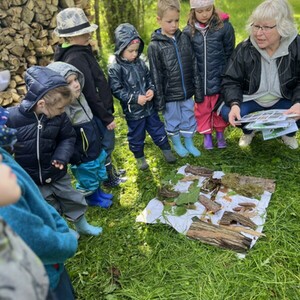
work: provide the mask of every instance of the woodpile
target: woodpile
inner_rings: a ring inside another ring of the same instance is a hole
[[[9,70],[11,73],[11,81],[9,87],[4,91],[0,93],[0,106],[10,106],[20,102],[26,92],[24,80],[24,73],[29,66],[36,65],[45,66],[52,60],[55,46],[60,40],[52,33],[56,25],[56,16],[59,11],[68,7],[79,7],[83,8],[89,17],[89,0],[0,0],[0,70]]]

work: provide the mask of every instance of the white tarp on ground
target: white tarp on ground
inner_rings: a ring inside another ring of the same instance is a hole
[[[205,207],[199,202],[194,203],[196,209],[187,209],[187,211],[184,215],[176,216],[169,212],[164,210],[164,206],[163,202],[156,198],[152,199],[141,213],[136,217],[136,222],[153,223],[159,223],[168,224],[181,234],[186,234],[193,222],[191,218],[196,217],[202,220],[209,219],[212,224],[218,225],[225,211],[229,211],[233,212],[233,208],[237,207],[240,203],[247,202],[251,202],[256,204],[254,210],[257,214],[250,219],[258,226],[255,231],[262,232],[266,217],[266,210],[272,195],[272,192],[266,191],[261,195],[261,199],[259,200],[238,195],[231,195],[226,197],[227,193],[226,194],[219,190],[214,201],[222,205],[222,209],[214,214],[207,213]],[[174,187],[174,190],[183,193],[188,192],[189,187],[194,181],[183,182],[179,181]],[[258,238],[257,236],[253,236],[246,233],[242,233],[246,236],[252,239],[251,248],[254,245]],[[213,178],[221,178],[225,173],[218,171],[213,173]],[[185,173],[186,165],[177,170],[179,174],[190,175]],[[198,186],[201,186],[206,177],[200,177],[199,180]],[[206,196],[210,198],[210,195],[201,193]]]

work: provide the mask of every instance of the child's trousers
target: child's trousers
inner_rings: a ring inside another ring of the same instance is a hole
[[[66,174],[65,176],[55,182],[44,185],[40,185],[38,186],[45,200],[57,210],[60,214],[65,215],[65,217],[72,221],[76,220],[84,214],[87,208],[87,204],[85,198],[82,193],[75,190],[72,186],[71,182],[71,178],[69,174]]]
[[[164,128],[164,123],[160,119],[158,113],[155,112],[149,116],[138,120],[127,120],[128,128],[128,133],[127,135],[129,144],[129,148],[134,154],[135,158],[139,158],[144,156],[144,144],[146,136],[146,132],[148,132],[152,139],[155,144],[163,150],[167,150],[171,149],[166,132]]]
[[[182,101],[175,101],[166,103],[166,109],[163,114],[165,121],[165,129],[168,135],[172,136],[180,133],[180,135],[187,138],[192,138],[196,130],[196,121],[194,113],[194,101],[191,97],[190,99]]]
[[[106,157],[106,151],[102,150],[98,158],[92,161],[80,164],[81,165],[72,165],[71,170],[73,174],[77,181],[76,184],[76,189],[80,190],[84,192],[93,192],[97,190],[102,182],[107,179],[107,173],[105,165]]]
[[[195,115],[197,123],[197,131],[201,134],[210,134],[215,130],[218,132],[224,132],[224,131],[228,124],[229,123],[225,122],[221,115],[218,115],[217,112],[213,111],[214,108],[217,101],[219,97],[219,93],[214,95],[204,97],[204,101],[200,103],[195,103]]]

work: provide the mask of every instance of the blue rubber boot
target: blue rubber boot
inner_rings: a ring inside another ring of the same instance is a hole
[[[83,216],[78,219],[79,220],[74,221],[74,224],[78,233],[80,234],[97,236],[102,233],[102,227],[99,227],[93,226],[89,224],[88,223],[84,215]]]
[[[113,198],[113,194],[107,193],[106,193],[99,187],[96,192],[98,196],[99,197],[104,199],[108,199],[111,200]]]
[[[201,155],[201,152],[195,147],[193,143],[193,139],[191,138],[189,138],[185,137],[185,146],[189,153],[191,153],[193,156],[198,157]]]
[[[97,191],[90,195],[85,197],[86,201],[89,206],[98,206],[104,208],[108,208],[114,203],[109,199],[107,199],[99,196],[97,192]]]
[[[183,146],[181,142],[180,135],[178,134],[170,137],[174,147],[175,152],[181,157],[186,157],[188,154],[189,153],[187,149]]]

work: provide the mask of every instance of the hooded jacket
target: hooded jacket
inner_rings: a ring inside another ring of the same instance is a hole
[[[87,162],[95,160],[100,154],[102,150],[101,143],[102,135],[95,121],[91,110],[82,92],[79,97],[73,101],[70,105],[65,108],[66,113],[70,119],[77,136],[75,146],[74,152],[69,163],[78,165],[78,164]],[[82,73],[75,67],[73,65],[62,62],[53,62],[46,67],[58,73],[66,79],[72,74],[76,75],[81,87],[81,91],[84,86],[84,77]]]
[[[154,83],[156,91],[154,101],[155,109],[161,111],[165,109],[165,102],[184,101],[189,99],[195,95],[195,101],[199,102],[203,101],[203,96],[201,79],[198,73],[196,59],[189,38],[178,29],[175,33],[174,39],[162,34],[160,28],[152,34],[150,43],[148,49],[148,56],[150,64],[150,68],[152,79]]]
[[[62,61],[70,64],[74,66],[83,73],[85,80],[85,84],[82,91],[94,115],[100,119],[104,124],[105,126],[111,123],[114,119],[113,114],[114,110],[113,105],[113,100],[110,88],[103,72],[93,54],[91,46],[70,45],[67,47],[57,46],[54,56],[54,61]]]
[[[189,36],[194,52],[196,56],[199,73],[201,77],[202,87],[203,94],[208,96],[220,93],[222,76],[226,66],[226,64],[230,57],[235,47],[235,37],[234,30],[229,20],[229,16],[223,13],[221,16],[223,20],[223,27],[214,30],[216,21],[213,17],[207,30],[204,35],[199,29],[196,28],[194,34],[191,25],[187,25],[184,29],[183,32]]]
[[[33,110],[34,106],[46,93],[54,88],[61,86],[67,86],[65,79],[57,73],[45,67],[39,67],[35,66],[28,69],[26,73],[25,79],[28,91],[24,99],[19,106],[9,108],[9,114],[7,124],[8,127],[13,128],[17,130],[17,145],[14,151],[16,160],[29,174],[38,185],[41,185],[55,181],[63,177],[67,171],[66,167],[62,170],[56,168],[51,164],[53,160],[59,161],[66,166],[73,154],[76,135],[68,116],[64,113],[53,118],[47,118],[45,114],[37,115]]]
[[[113,95],[120,101],[122,108],[127,120],[137,120],[148,116],[154,113],[153,101],[149,101],[142,107],[138,102],[138,95],[145,95],[148,89],[154,90],[154,86],[152,83],[150,73],[144,61],[140,57],[144,48],[144,43],[135,28],[130,24],[126,23],[119,25],[115,31],[115,61],[110,65],[108,70],[109,78],[109,82]],[[132,41],[136,39],[140,40],[137,58],[132,63],[120,57],[122,53]]]

